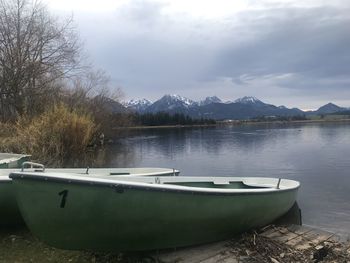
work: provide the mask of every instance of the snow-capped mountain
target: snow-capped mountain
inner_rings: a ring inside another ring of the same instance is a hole
[[[234,101],[234,103],[247,104],[263,105],[266,103],[264,103],[258,99],[254,97],[250,96],[244,96],[246,97],[239,98]]]
[[[304,113],[298,109],[289,109],[285,107],[279,107],[269,104],[265,103],[258,99],[254,97],[249,97],[247,96],[242,98],[237,99],[233,102],[218,103],[202,106],[199,111],[201,113],[206,117],[216,119],[246,119],[258,117],[263,116],[292,116],[301,115]]]
[[[188,109],[192,107],[197,106],[197,103],[187,98],[177,95],[165,95],[160,99],[158,100],[148,107],[146,111],[149,112],[154,112],[152,113],[164,111],[165,112],[169,112],[173,113],[174,112],[185,113]]]
[[[169,104],[174,103],[181,103],[185,106],[189,107],[197,104],[196,103],[196,102],[192,100],[182,96],[174,94],[175,95],[166,95],[161,99],[165,99]]]
[[[203,106],[203,105],[207,105],[213,103],[222,103],[221,99],[216,96],[210,96],[212,97],[207,97],[203,100],[198,103],[198,105]]]
[[[124,104],[125,107],[129,109],[133,110],[137,112],[144,112],[152,103],[151,101],[146,99],[142,99],[138,100],[132,99]]]
[[[288,108],[284,106],[277,106],[265,103],[257,98],[251,96],[247,96],[228,102],[222,102],[217,96],[208,97],[198,102],[179,95],[164,95],[163,97],[153,103],[147,99],[137,100],[132,100],[124,104],[128,108],[140,113],[147,113],[167,112],[171,114],[178,113],[182,113],[190,116],[194,118],[211,118],[219,120],[224,119],[247,119],[262,116],[299,116],[309,114],[330,113],[345,109],[330,103],[322,107],[316,111],[304,112],[297,108]]]
[[[247,96],[231,101],[222,102],[217,96],[208,97],[198,102],[179,95],[164,95],[163,97],[153,103],[146,99],[134,100],[124,103],[125,108],[120,104],[121,107],[141,113],[149,113],[166,112],[171,114],[178,113],[182,113],[193,118],[210,118],[219,120],[228,119],[246,119],[264,116],[297,116],[308,115],[327,114],[347,110],[349,109],[347,108],[340,107],[332,103],[329,103],[321,107],[315,111],[303,111],[297,108],[288,108],[282,105],[281,106],[277,106],[265,103],[255,97]]]

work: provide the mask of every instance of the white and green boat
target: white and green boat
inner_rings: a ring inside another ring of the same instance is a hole
[[[117,177],[122,178],[130,176],[165,176],[178,175],[179,171],[174,169],[160,168],[89,168],[51,168],[45,169],[43,165],[30,162],[22,162],[23,167],[22,169],[0,169],[0,226],[16,226],[24,223],[18,208],[11,179],[9,178],[9,174],[14,172],[27,171],[43,173],[59,172],[64,173],[69,173],[73,176],[83,175],[88,176],[97,177],[101,176],[106,177]],[[29,169],[23,169],[28,166],[29,166]]]
[[[5,153],[0,153],[0,168],[17,168],[21,167],[22,163],[29,161],[30,157],[30,155],[19,154]]]
[[[288,179],[236,177],[175,177],[141,176],[137,177],[79,176],[69,173],[39,172],[16,172],[11,174],[17,202],[24,220],[31,231],[43,241],[52,246],[64,249],[103,251],[136,251],[178,247],[210,242],[230,238],[234,235],[252,228],[263,226],[270,223],[288,211],[294,204],[299,186],[299,182]]]

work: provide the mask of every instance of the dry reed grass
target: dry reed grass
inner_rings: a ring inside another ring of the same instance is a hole
[[[14,133],[15,132],[14,125],[10,123],[1,123],[0,121],[0,146],[1,148],[1,144],[5,138],[12,136]]]
[[[0,138],[3,133],[2,141],[0,147],[0,151],[32,154],[33,159],[48,164],[53,164],[57,165],[61,164],[66,160],[72,158],[76,158],[85,152],[87,146],[92,140],[97,128],[91,115],[73,110],[71,110],[63,104],[59,104],[54,106],[49,110],[38,116],[28,121],[25,117],[20,117],[16,123],[12,125],[1,124],[5,127],[7,131],[12,131],[12,135],[5,131],[0,133]]]

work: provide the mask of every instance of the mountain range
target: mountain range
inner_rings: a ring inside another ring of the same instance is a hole
[[[254,97],[248,96],[237,99],[233,101],[224,102],[216,96],[208,97],[200,101],[196,101],[177,95],[165,95],[154,103],[146,99],[129,101],[123,104],[128,109],[137,112],[141,114],[148,113],[167,112],[171,114],[178,113],[182,113],[193,118],[209,118],[218,120],[229,119],[234,119],[238,120],[254,118],[260,116],[292,116],[313,115],[328,114],[348,110],[347,108],[343,108],[331,103],[326,104],[315,111],[303,111],[297,108],[288,108],[284,106],[277,106],[265,103]]]

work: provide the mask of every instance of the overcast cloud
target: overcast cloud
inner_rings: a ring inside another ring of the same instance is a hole
[[[115,8],[96,12],[72,7],[86,49],[92,61],[110,75],[114,85],[122,87],[127,99],[136,98],[146,98],[155,100],[166,94],[178,94],[196,100],[209,96],[216,95],[224,100],[232,100],[249,94],[269,103],[304,108],[316,108],[330,101],[340,105],[350,107],[350,4],[349,0],[339,1],[312,1],[247,1],[248,4],[231,12],[223,8],[213,10],[213,17],[210,12],[202,13],[200,8],[196,9],[195,0],[191,12],[180,8],[174,9],[168,1],[127,1]]]

